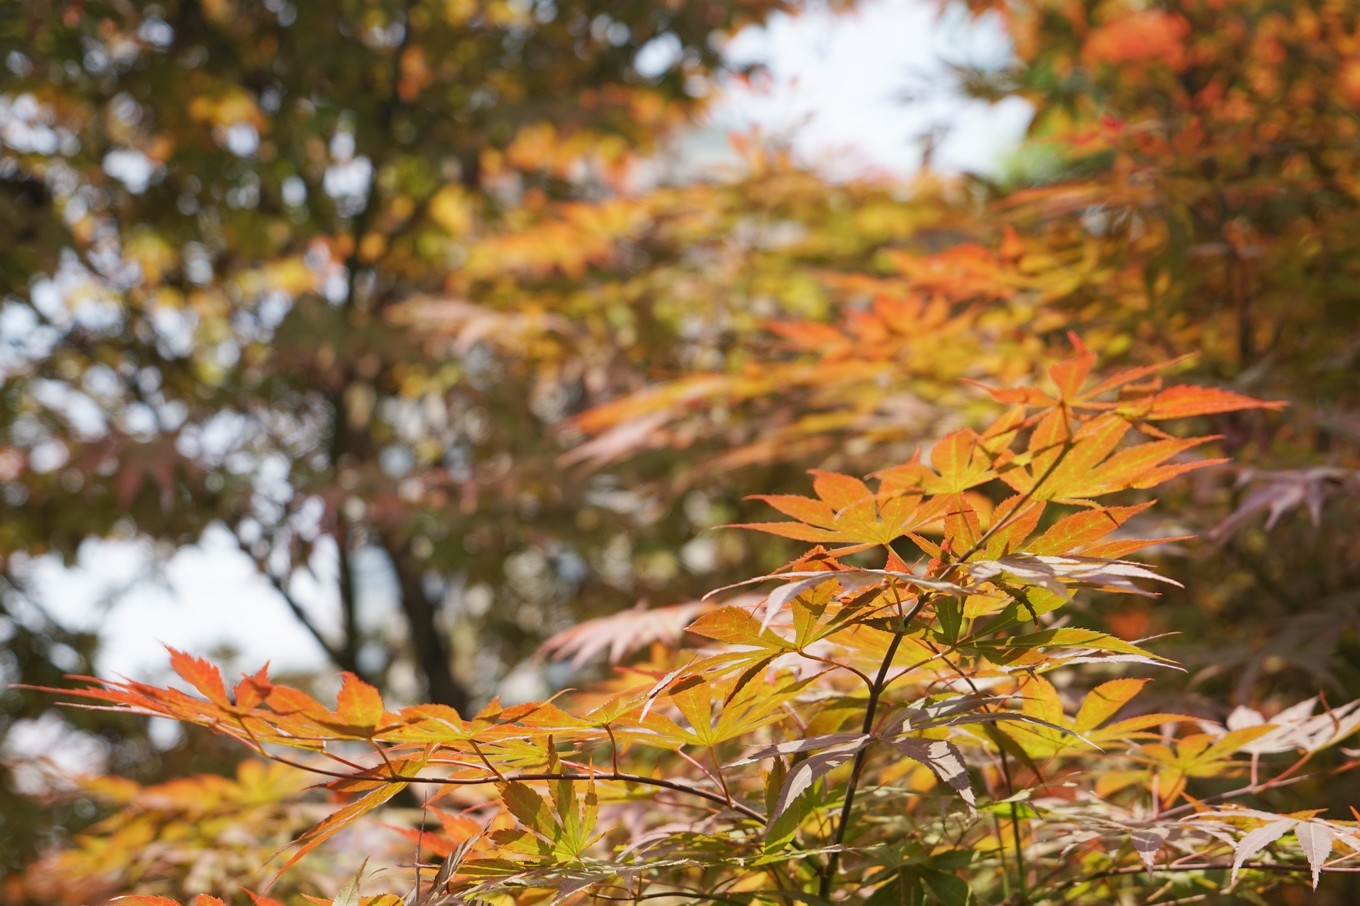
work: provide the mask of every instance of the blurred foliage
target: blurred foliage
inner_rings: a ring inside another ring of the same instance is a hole
[[[515,650],[455,669],[441,606],[465,586],[507,591],[506,564],[517,556],[526,606],[482,607],[508,625],[534,626],[586,579],[586,553],[567,542],[583,509],[598,513],[587,535],[621,531],[581,498],[585,484],[545,501],[553,459],[541,440],[589,380],[615,380],[614,344],[577,350],[575,380],[563,382],[490,354],[468,333],[459,351],[433,347],[393,313],[421,297],[478,302],[513,292],[519,269],[539,267],[580,278],[591,247],[606,245],[637,214],[593,201],[621,186],[632,158],[699,106],[717,66],[722,35],[779,7],[756,3],[616,4],[601,10],[515,3],[24,3],[6,13],[0,47],[7,67],[4,171],[27,220],[19,245],[56,240],[5,267],[4,457],[16,476],[8,495],[23,514],[2,527],[6,570],[22,570],[32,557],[51,552],[72,560],[84,538],[137,535],[178,546],[195,542],[208,525],[224,525],[304,621],[294,579],[327,557],[342,606],[337,637],[307,624],[336,665],[382,680],[399,647],[412,650],[428,698],[466,707],[471,676],[497,669]],[[358,625],[355,557],[376,554],[394,580],[408,632],[370,640]],[[539,221],[556,237],[516,253],[499,233]],[[596,333],[623,330],[632,298],[594,309]],[[674,311],[645,340],[661,345],[675,341],[683,318]],[[512,317],[533,323],[537,307],[526,303]]]
[[[1360,371],[1360,170],[1360,14],[1348,0],[1032,0],[967,4],[1005,24],[1016,58],[1000,71],[960,71],[961,82],[984,98],[1025,97],[1036,110],[1027,144],[1000,177],[833,184],[757,147],[738,147],[732,178],[695,180],[668,169],[659,142],[701,109],[721,71],[722,37],[779,9],[778,2],[576,4],[471,2],[24,2],[0,9],[0,475],[8,511],[0,523],[5,680],[52,685],[54,672],[86,672],[97,641],[57,626],[31,591],[35,557],[75,558],[85,538],[151,538],[173,551],[222,525],[338,666],[389,688],[409,662],[421,682],[406,695],[463,707],[482,700],[551,632],[640,601],[674,604],[783,562],[783,543],[698,533],[743,514],[737,491],[790,489],[808,466],[863,473],[963,425],[991,421],[995,404],[964,382],[1022,383],[1073,328],[1107,360],[1132,367],[1187,353],[1177,378],[1290,402],[1287,417],[1249,412],[1213,420],[1237,466],[1199,473],[1164,495],[1162,534],[1206,533],[1211,541],[1167,548],[1185,591],[1083,611],[1081,619],[1128,637],[1182,633],[1158,649],[1188,666],[1175,708],[1222,720],[1235,704],[1271,711],[1321,690],[1334,702],[1360,698],[1360,469],[1356,374]],[[67,718],[133,752],[110,768],[146,767],[153,747],[133,724],[96,713]],[[372,629],[361,618],[365,567],[389,577],[402,618]],[[305,577],[316,572],[339,602],[338,633],[313,625]],[[38,814],[6,792],[3,828],[21,854],[47,838],[23,830]],[[1,731],[45,706],[9,691]],[[1352,785],[1327,788],[1338,807],[1360,796]]]
[[[702,495],[674,513],[599,481],[560,481],[552,427],[606,382],[642,380],[653,351],[686,355],[687,312],[654,302],[641,276],[595,306],[585,272],[596,258],[615,262],[619,229],[646,230],[637,213],[599,200],[626,196],[634,161],[701,106],[720,71],[723,36],[780,8],[777,0],[590,6],[538,3],[30,2],[0,10],[0,306],[0,471],[7,510],[0,527],[5,682],[50,684],[60,672],[88,673],[97,641],[57,626],[34,588],[35,558],[53,554],[72,564],[87,538],[149,539],[166,555],[223,526],[337,665],[386,685],[397,662],[415,667],[405,693],[463,707],[494,692],[498,679],[550,631],[574,619],[567,605],[591,587],[597,609],[628,604],[680,568],[668,545],[636,527],[663,523],[662,538],[720,521]],[[562,320],[515,290],[525,269],[574,286],[581,345],[507,358],[474,336]],[[398,314],[425,299],[505,308],[505,318],[476,321],[453,346]],[[128,740],[146,761],[147,737],[121,719],[78,717],[74,726]],[[21,856],[35,841],[7,806],[3,851]],[[397,602],[402,619],[363,623],[364,594]],[[46,706],[7,691],[4,729]],[[545,241],[515,250],[513,237],[537,224]],[[337,620],[318,620],[328,594],[340,600]],[[306,598],[310,573],[324,577],[320,601]],[[649,252],[639,236],[633,264]]]

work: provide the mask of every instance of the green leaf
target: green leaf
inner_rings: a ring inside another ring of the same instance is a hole
[[[560,828],[549,804],[533,788],[522,782],[507,782],[497,784],[502,800],[507,808],[522,825],[550,840],[555,840],[559,835]]]
[[[944,906],[967,906],[974,902],[971,890],[966,882],[954,875],[931,868],[921,868],[921,878]]]
[[[920,875],[913,869],[903,868],[896,873],[894,877],[885,884],[877,888],[864,903],[864,906],[924,906],[924,894]]]
[[[938,598],[935,603],[935,608],[940,628],[939,634],[942,641],[947,645],[953,646],[958,642],[963,620],[963,602],[956,598]]]
[[[781,851],[793,841],[801,824],[812,812],[816,806],[815,796],[803,795],[798,797],[782,811],[771,810],[772,817],[765,827],[763,851],[768,854]],[[781,787],[775,789],[776,797],[781,792],[783,784],[781,780]],[[778,810],[778,797],[775,806]]]

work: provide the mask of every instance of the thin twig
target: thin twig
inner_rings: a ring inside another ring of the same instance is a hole
[[[516,774],[507,774],[470,778],[447,778],[416,776],[407,777],[370,770],[355,774],[329,770],[295,761],[282,755],[260,751],[262,756],[282,764],[315,774],[346,780],[358,780],[393,783],[425,783],[455,786],[474,786],[501,783],[568,780],[591,781],[611,781],[663,788],[704,799],[732,809],[762,825],[767,823],[766,817],[737,800],[728,801],[722,795],[674,781],[614,771],[606,774],[582,772],[532,772]]]

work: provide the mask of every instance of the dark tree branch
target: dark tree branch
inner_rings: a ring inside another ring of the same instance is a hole
[[[334,540],[336,544],[338,561],[337,565],[343,636],[342,644],[346,659],[357,664],[359,645],[359,629],[357,619],[357,593],[353,562],[350,553],[350,534],[348,525],[341,515],[334,536]]]
[[[403,543],[389,532],[380,532],[378,537],[382,548],[388,557],[398,584],[400,603],[407,621],[412,649],[425,680],[427,697],[430,702],[447,705],[464,714],[469,712],[471,705],[470,692],[454,677],[449,649],[438,621],[438,607],[426,592],[421,581],[421,571],[418,563]]]

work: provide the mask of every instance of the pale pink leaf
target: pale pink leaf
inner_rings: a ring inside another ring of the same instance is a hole
[[[811,787],[816,780],[855,756],[872,738],[866,735],[857,735],[847,741],[816,752],[791,768],[782,787],[774,810],[768,820],[773,821],[785,812],[794,801]]]
[[[919,737],[902,737],[888,740],[887,744],[900,754],[927,766],[940,780],[952,788],[965,801],[971,813],[976,807],[976,798],[972,790],[967,771],[967,766],[958,747],[949,741]]]
[[[1312,874],[1312,888],[1317,889],[1323,864],[1330,855],[1336,835],[1330,826],[1317,822],[1301,822],[1294,827],[1294,833],[1308,861]]]
[[[751,751],[739,759],[729,763],[729,767],[739,766],[778,756],[796,754],[813,750],[840,746],[851,742],[868,740],[865,734],[843,732],[787,741],[767,746]]]
[[[1155,856],[1170,835],[1170,831],[1167,827],[1153,826],[1134,829],[1131,835],[1132,846],[1142,859],[1150,875],[1153,871]]]
[[[969,561],[966,565],[972,579],[979,582],[1000,579],[1027,585],[1043,587],[1064,598],[1070,597],[1069,586],[1075,585],[1143,595],[1149,594],[1134,583],[1135,579],[1151,580],[1181,587],[1180,583],[1163,576],[1139,563],[1095,557],[1065,557],[1016,554],[996,560]]]
[[[746,580],[714,590],[705,595],[705,600],[724,591],[773,579],[794,580],[770,593],[766,598],[761,629],[768,628],[775,616],[788,602],[830,580],[839,581],[844,594],[850,594],[880,583],[887,579],[893,579],[904,584],[951,595],[968,595],[971,589],[948,581],[924,578],[909,572],[878,569],[849,569],[845,570],[777,573]]]
[[[579,668],[596,656],[607,652],[608,663],[617,664],[633,653],[655,642],[673,645],[681,639],[687,626],[701,612],[713,606],[699,600],[663,607],[649,608],[642,604],[621,612],[582,622],[552,636],[539,647],[538,654],[559,661],[568,659],[572,668]]]
[[[1239,839],[1235,847],[1235,856],[1232,869],[1231,881],[1235,884],[1240,867],[1253,855],[1262,850],[1277,840],[1298,823],[1295,819],[1279,819],[1249,832]]]

